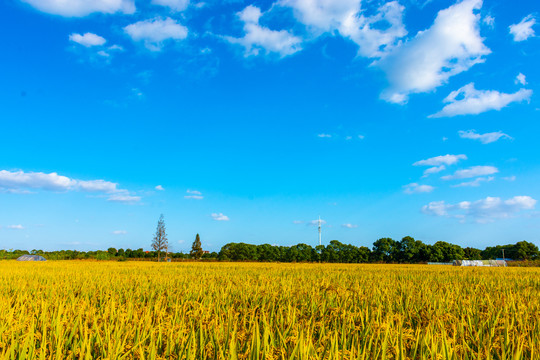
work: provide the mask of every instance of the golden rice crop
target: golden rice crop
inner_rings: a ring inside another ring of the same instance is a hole
[[[63,262],[27,263],[4,261],[0,263],[0,357],[6,359],[374,359],[540,359],[540,270],[533,268],[462,268],[409,265],[280,264],[229,263]]]

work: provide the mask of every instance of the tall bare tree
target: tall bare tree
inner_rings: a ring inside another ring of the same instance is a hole
[[[158,252],[158,262],[160,261],[160,257],[161,251],[168,249],[168,241],[165,227],[164,218],[163,214],[161,214],[160,218],[159,218],[155,234],[151,245],[153,250]]]

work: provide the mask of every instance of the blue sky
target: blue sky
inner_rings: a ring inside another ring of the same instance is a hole
[[[320,214],[324,220],[323,239],[368,246],[378,238],[412,236],[430,244],[440,240],[479,248],[525,240],[539,244],[540,150],[538,144],[540,105],[537,96],[539,77],[538,5],[536,1],[427,0],[373,1],[345,0],[207,1],[185,0],[71,0],[10,0],[0,3],[0,19],[4,48],[0,63],[0,117],[2,121],[0,148],[0,248],[45,249],[148,248],[160,213],[164,213],[170,241],[174,251],[188,251],[196,233],[200,233],[204,249],[217,250],[228,241],[288,245],[299,243],[317,244],[317,230],[311,223]]]

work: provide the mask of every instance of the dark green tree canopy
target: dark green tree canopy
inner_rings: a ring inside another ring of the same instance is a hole
[[[197,233],[194,241],[192,245],[192,248],[190,252],[190,257],[197,260],[201,258],[202,257],[204,252],[203,251],[201,242],[199,234],[198,235]]]

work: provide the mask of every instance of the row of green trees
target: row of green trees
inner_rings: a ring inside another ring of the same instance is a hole
[[[158,251],[145,251],[141,248],[135,250],[129,249],[117,249],[112,247],[106,250],[88,251],[87,252],[74,250],[46,251],[34,249],[30,251],[17,249],[11,250],[0,250],[0,259],[16,259],[22,255],[40,255],[49,260],[115,260],[119,261],[126,260],[150,260],[155,261],[158,257]],[[174,259],[198,259],[186,254],[179,252],[174,253],[169,253],[167,257]],[[203,253],[200,258],[205,259],[218,259],[218,252]]]
[[[442,241],[437,242],[432,245],[426,244],[409,236],[405,237],[399,241],[388,238],[381,238],[374,242],[372,248],[341,243],[337,240],[332,240],[328,245],[315,247],[305,244],[299,244],[292,246],[281,246],[265,244],[257,245],[242,243],[231,243],[224,245],[218,253],[203,252],[200,238],[197,233],[192,250],[188,255],[181,252],[170,252],[167,256],[173,259],[212,259],[230,261],[304,262],[357,263],[379,262],[388,263],[406,263],[449,262],[453,260],[470,259],[491,259],[500,258],[504,255],[507,259],[522,260],[531,260],[540,259],[540,253],[538,247],[533,243],[521,241],[511,245],[488,247],[483,250],[469,247],[462,247]],[[157,251],[145,251],[141,248],[135,250],[129,249],[117,249],[112,247],[107,250],[90,251],[86,252],[73,250],[67,250],[47,252],[40,250],[25,251],[21,250],[0,250],[0,259],[14,259],[25,254],[41,255],[50,260],[90,259],[105,260],[157,260],[160,255]]]
[[[300,244],[288,247],[265,244],[261,245],[255,245],[243,243],[229,243],[222,247],[217,259],[235,261],[269,261],[292,262],[319,262],[342,263],[366,263],[370,262],[401,263],[450,262],[454,260],[475,259],[493,259],[500,258],[504,255],[506,259],[533,260],[539,258],[540,253],[538,247],[531,243],[524,241],[511,245],[488,247],[483,250],[469,247],[463,248],[457,245],[441,241],[437,242],[432,245],[426,244],[407,235],[399,241],[388,238],[381,238],[374,242],[372,249],[364,246],[359,247],[333,240],[326,246],[321,245],[315,247],[305,244]]]

